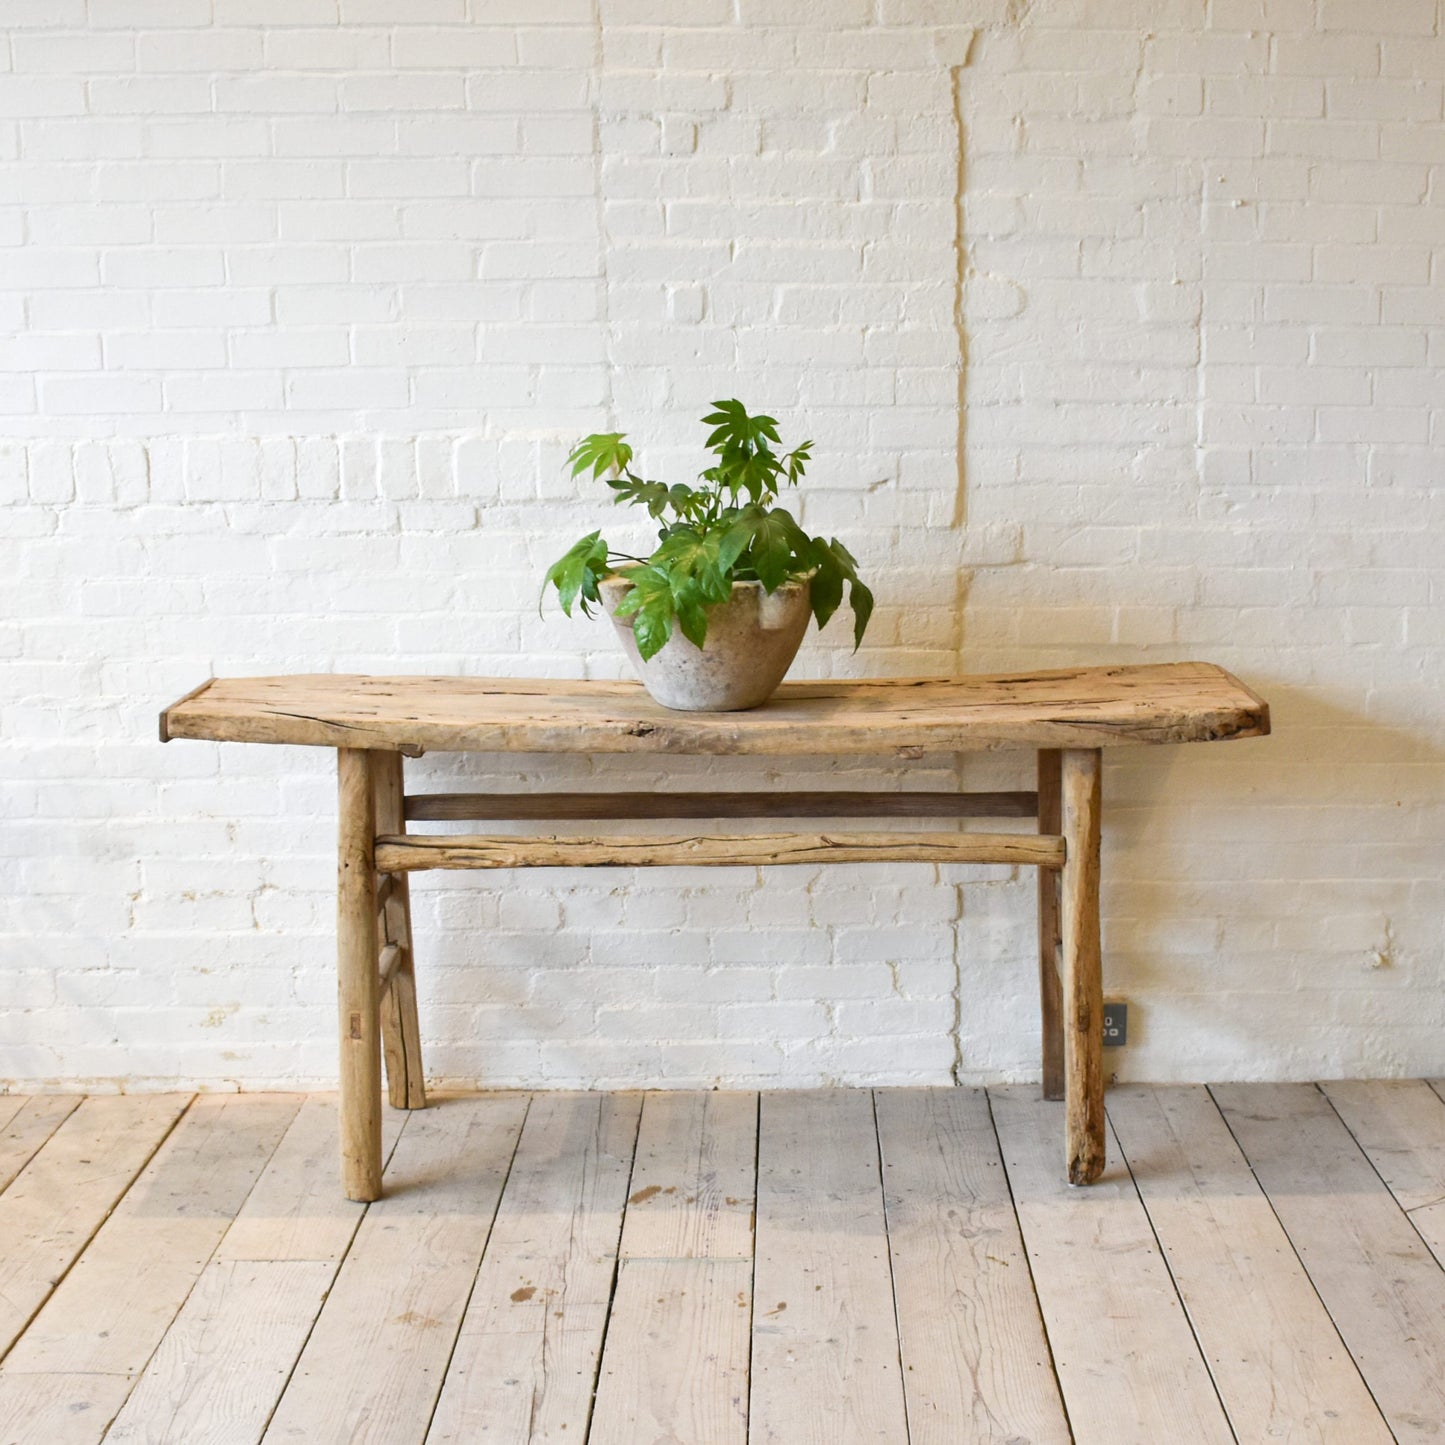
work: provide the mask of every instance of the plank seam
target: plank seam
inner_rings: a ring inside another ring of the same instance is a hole
[[[291,1119],[279,1133],[275,1144],[258,1170],[250,1188],[237,1206],[236,1210],[226,1228],[221,1234],[209,1255],[197,1271],[184,1297],[180,1302],[142,1366],[130,1376],[130,1386],[116,1408],[116,1413],[106,1425],[107,1433],[146,1373],[169,1333],[199,1284],[204,1273],[214,1259],[232,1224],[259,1183],[261,1178],[295,1120],[296,1114],[293,1114]],[[183,1119],[195,1102],[195,1095],[181,1117]],[[298,1101],[297,1114],[303,1104]],[[123,1200],[125,1196],[122,1196],[122,1200],[117,1202],[117,1208]],[[296,1096],[300,1101],[300,1095]]]
[[[869,1092],[873,1119],[875,1147],[877,1156],[881,1211],[885,1228],[885,1256],[887,1261],[895,1327],[895,1345],[898,1359],[900,1392],[902,1396],[903,1413],[906,1441],[911,1442],[913,1436],[907,1377],[903,1356],[901,1325],[888,1212],[888,1192],[885,1182],[885,1170],[881,1132],[878,1119],[877,1090],[872,1088]]]
[[[39,1314],[74,1268],[141,1174],[145,1170],[188,1112],[198,1095],[192,1093],[184,1108],[179,1111],[161,1136],[138,1165],[122,1189],[87,1236],[70,1261],[50,1285],[44,1297],[31,1312],[8,1346],[0,1352],[0,1364],[24,1336]]]
[[[595,1417],[595,1408],[612,1320],[623,1261],[621,1247],[631,1197],[641,1125],[647,1106],[648,1093],[644,1093],[641,1105],[638,1110],[622,1209],[618,1213],[617,1235],[612,1254],[612,1270],[601,1337],[599,1341],[580,1445],[588,1445]]]
[[[452,1363],[485,1257],[515,1163],[535,1095],[529,1092],[523,1115],[515,1135],[505,1174],[496,1195],[496,1200],[487,1228],[486,1236],[478,1253],[472,1279],[468,1287],[466,1297],[457,1316],[456,1327],[445,1362],[438,1374],[436,1386],[422,1436],[423,1445],[430,1433]]]
[[[760,1201],[760,1161],[762,1130],[762,1108],[763,1090],[758,1090],[755,1096],[756,1119],[755,1130],[753,1201],[752,1218],[752,1267],[749,1277],[747,1379],[745,1424],[746,1436],[751,1441],[753,1416],[753,1363],[755,1339],[756,1303],[757,1232]]]
[[[1349,1358],[1391,1436],[1398,1439],[1390,1418],[1376,1395],[1355,1354],[1344,1337],[1329,1305],[1320,1291],[1288,1228],[1279,1213],[1263,1181],[1259,1177],[1252,1160],[1234,1130],[1227,1113],[1213,1094],[1213,1086],[1205,1085],[1206,1092],[1224,1123],[1286,1239],[1311,1289],[1335,1332],[1345,1356]]]
[[[286,1393],[308,1345],[342,1268],[351,1251],[363,1222],[370,1210],[370,1203],[366,1202],[356,1217],[355,1224],[341,1254],[336,1258],[330,1279],[323,1292],[315,1314],[305,1332],[284,1381],[278,1390],[262,1424],[258,1440],[263,1440]],[[404,1121],[382,1163],[383,1171],[390,1160],[411,1116]]]
[[[1176,1278],[1168,1253],[1159,1235],[1143,1193],[1139,1188],[1132,1167],[1106,1109],[1106,1122],[1109,1136],[1113,1139],[1114,1147],[1123,1163],[1156,1247],[1156,1251],[1166,1271],[1208,1377],[1229,1433],[1238,1445],[1239,1436],[1206,1351],[1200,1339],[1192,1313]]]
[[[1002,1140],[998,1135],[991,1092],[985,1087],[983,1093],[989,1120],[1018,1234],[1021,1253],[1028,1273],[1031,1297],[1047,1349],[1051,1373],[1070,1440],[1076,1444],[1076,1436],[1069,1410],[1069,1404],[1060,1380],[1052,1342],[1049,1335],[1048,1322],[1040,1303],[1034,1270],[1023,1222],[1018,1213],[1017,1202]]]
[[[1375,1163],[1369,1152],[1359,1140],[1324,1088],[1317,1081],[1314,1086],[1324,1099],[1376,1176],[1392,1201],[1397,1206],[1431,1258],[1445,1270],[1445,1262],[1439,1259],[1434,1249],[1421,1233],[1412,1215],[1414,1210],[1405,1208]],[[1414,1208],[1430,1208],[1442,1201],[1435,1200]]]
[[[1445,1195],[1439,1198],[1430,1200],[1414,1206],[1406,1207],[1402,1205],[1400,1206],[1407,1215],[1411,1215],[1415,1212],[1431,1209],[1445,1202]],[[1399,1203],[1398,1198],[1395,1202]]]
[[[20,1162],[9,1179],[0,1190],[0,1196],[14,1183],[59,1129],[71,1116],[84,1100],[85,1096],[72,1096],[72,1107],[56,1121],[54,1125],[26,1156]],[[36,1099],[51,1096],[41,1095],[25,1095],[22,1102],[6,1124],[13,1122],[26,1107]]]

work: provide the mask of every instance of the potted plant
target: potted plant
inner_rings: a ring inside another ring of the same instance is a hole
[[[797,654],[810,614],[824,627],[842,601],[845,582],[854,618],[855,650],[864,635],[873,606],[873,595],[857,576],[855,559],[837,538],[809,537],[786,509],[775,504],[782,485],[797,486],[810,459],[811,441],[783,453],[774,417],[748,414],[740,401],[717,401],[702,422],[711,429],[705,446],[717,458],[693,486],[645,480],[631,468],[633,454],[622,433],[593,434],[580,441],[568,457],[573,478],[590,469],[594,480],[607,473],[614,503],[642,506],[659,525],[658,545],[647,558],[614,551],[596,530],[580,540],[549,568],[543,586],[555,585],[565,614],[577,603],[586,616],[597,602],[609,613],[645,687],[657,702],[674,709],[731,711],[757,707],[771,696]]]

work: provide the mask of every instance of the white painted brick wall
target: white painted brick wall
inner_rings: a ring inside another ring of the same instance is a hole
[[[0,660],[1,871],[0,1086],[306,1085],[332,1082],[332,780],[327,753],[153,741],[156,709],[207,675],[319,669],[620,676],[607,629],[534,612],[541,567],[600,515],[599,489],[568,483],[558,465],[578,434],[614,424],[633,432],[651,472],[692,471],[700,407],[735,392],[819,443],[805,519],[856,549],[881,596],[869,644],[854,658],[839,625],[807,645],[799,671],[843,676],[1205,656],[1232,667],[1272,699],[1273,741],[1109,757],[1105,920],[1109,990],[1136,1005],[1120,1075],[1153,1080],[1441,1072],[1445,734],[1440,712],[1445,328],[1445,49],[1437,0],[807,0],[6,0],[0,55]],[[429,876],[415,885],[428,1072],[449,1084],[558,1085],[971,1081],[1028,1077],[1036,1070],[1032,875],[909,867]],[[618,784],[622,764],[426,758],[417,779]],[[708,772],[686,761],[632,766],[634,785],[682,785]],[[1024,783],[1019,759],[966,760],[969,783]],[[856,786],[898,778],[820,761],[809,776]],[[924,787],[959,781],[947,760],[905,770]]]

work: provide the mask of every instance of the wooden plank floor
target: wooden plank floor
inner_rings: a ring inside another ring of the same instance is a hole
[[[291,1095],[0,1098],[0,1445],[244,1445],[295,1440],[421,1445],[810,1445],[1148,1445],[1277,1441],[1348,1445],[1445,1440],[1445,1085],[1410,1082],[1118,1088],[1109,1095],[1109,1169],[1094,1188],[1063,1184],[1062,1111],[1031,1089],[446,1096],[425,1112],[386,1114],[387,1197],[368,1207],[342,1200],[335,1177],[335,1100]]]

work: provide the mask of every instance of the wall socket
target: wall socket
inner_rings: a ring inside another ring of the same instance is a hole
[[[1108,1047],[1121,1047],[1127,1043],[1128,1018],[1128,1004],[1120,1001],[1106,1001],[1103,1006],[1103,1046]]]

